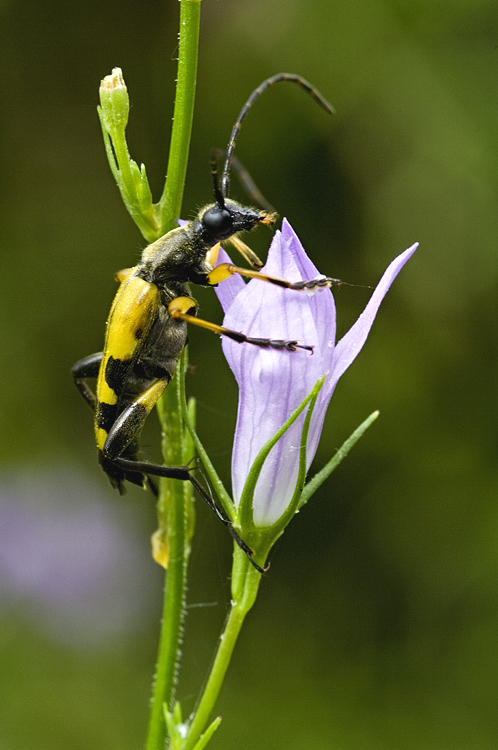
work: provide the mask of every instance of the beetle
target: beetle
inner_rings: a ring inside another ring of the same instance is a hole
[[[336,279],[323,278],[294,283],[260,274],[262,262],[237,236],[239,232],[250,231],[259,225],[273,225],[277,217],[275,212],[242,205],[228,197],[230,167],[235,166],[234,149],[241,124],[255,100],[270,86],[281,81],[290,81],[302,87],[327,111],[333,113],[333,108],[313,86],[299,75],[282,73],[265,80],[251,95],[242,109],[232,131],[220,181],[217,168],[218,151],[213,151],[211,158],[214,202],[201,209],[195,218],[172,230],[145,248],[138,266],[117,273],[120,285],[109,314],[103,351],[89,356],[77,362],[72,369],[73,378],[81,394],[94,411],[94,426],[99,462],[113,487],[123,495],[126,481],[158,493],[152,476],[172,478],[190,482],[228,528],[234,539],[251,558],[252,552],[238,535],[225,515],[195,478],[190,466],[161,466],[139,460],[139,435],[147,417],[172,379],[180,356],[187,343],[187,323],[194,323],[242,344],[291,351],[301,348],[312,352],[312,347],[300,342],[247,337],[243,332],[234,331],[196,317],[197,304],[190,291],[189,283],[205,286],[216,285],[235,273],[256,278],[290,289],[313,289],[339,283]],[[253,268],[246,269],[227,263],[215,266],[219,243],[229,239]],[[236,167],[250,195],[263,202],[239,162]],[[88,384],[87,378],[97,378],[95,393]]]

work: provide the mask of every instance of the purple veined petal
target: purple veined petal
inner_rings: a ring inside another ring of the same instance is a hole
[[[325,416],[329,403],[338,381],[359,353],[365,343],[383,299],[398,274],[419,246],[417,242],[400,255],[388,266],[365,308],[351,328],[334,347],[333,364],[328,377],[318,397],[308,435],[307,451],[308,469],[317,449]]]
[[[359,353],[367,338],[381,303],[390,287],[400,271],[419,246],[415,243],[395,259],[387,268],[364,310],[351,328],[336,345],[334,356],[334,366],[330,377],[332,381],[337,382],[342,375]]]
[[[239,403],[232,461],[232,480],[235,503],[239,501],[248,473],[259,451],[283,424],[311,390],[319,378],[328,372],[328,377],[315,405],[307,440],[307,469],[315,455],[328,405],[338,380],[363,347],[381,302],[396,276],[418,246],[414,245],[402,254],[388,267],[361,316],[335,347],[335,306],[331,291],[327,289],[309,293],[282,289],[255,279],[248,284],[234,277],[219,285],[217,291],[226,313],[224,325],[254,337],[293,339],[314,347],[313,356],[305,351],[289,352],[268,350],[223,339],[223,350],[239,386]],[[267,458],[257,483],[254,496],[254,523],[259,526],[269,526],[277,520],[288,505],[294,492],[298,473],[298,455],[304,418],[303,413],[274,447]],[[277,232],[271,245],[264,273],[293,281],[316,278],[321,276],[307,256],[290,225],[284,220],[281,232]]]
[[[241,276],[237,274],[235,274],[219,284],[215,288],[216,294],[225,313],[229,309],[235,298],[244,288],[246,285]],[[232,263],[233,261],[223,248],[221,246],[220,248],[216,264],[216,267],[222,263]]]
[[[316,347],[313,354],[305,350],[290,352],[263,349],[255,346],[238,344],[227,339],[222,340],[224,352],[239,385],[239,407],[232,462],[232,478],[235,503],[239,500],[248,473],[259,451],[312,389],[316,382],[332,365],[335,330],[335,308],[331,291],[326,289],[311,293],[287,290],[255,279],[244,286],[228,308],[224,323],[226,327],[257,337],[292,340]],[[270,525],[281,515],[293,495],[298,473],[298,454],[304,418],[303,414],[270,452],[257,483],[254,499],[255,521],[258,525]],[[319,273],[305,254],[300,242],[288,223],[284,222],[281,232],[276,232],[263,272],[292,281],[320,277]]]

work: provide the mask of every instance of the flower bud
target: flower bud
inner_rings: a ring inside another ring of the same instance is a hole
[[[128,122],[129,108],[129,97],[122,73],[121,68],[114,68],[111,74],[105,77],[101,82],[99,93],[102,113],[107,132],[110,134],[118,130],[124,131]]]

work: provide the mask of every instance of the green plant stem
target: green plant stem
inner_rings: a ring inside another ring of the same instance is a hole
[[[163,750],[165,742],[166,732],[164,706],[172,707],[182,634],[188,563],[190,548],[187,532],[188,514],[188,505],[191,501],[191,484],[174,480],[162,480],[158,505],[159,528],[165,532],[169,549],[169,561],[166,579],[162,621],[147,740],[145,750]],[[182,465],[185,461],[185,443],[180,406],[179,382],[176,378],[171,385],[161,403],[160,414],[163,430],[163,452],[166,463],[170,465]]]
[[[181,0],[178,72],[173,125],[171,139],[166,181],[163,193],[158,204],[159,212],[159,223],[162,228],[163,233],[173,228],[180,217],[187,166],[193,117],[196,81],[201,1],[197,0]]]
[[[146,746],[146,750],[163,750],[165,744],[166,730],[164,712],[164,705],[170,706],[172,702],[181,637],[184,607],[184,601],[186,582],[187,560],[182,553],[183,535],[176,534],[177,545],[170,544],[171,557],[167,573],[163,611],[162,623],[152,701]],[[183,503],[173,503],[180,515],[183,513]],[[176,546],[180,553],[178,557]],[[178,529],[181,524],[176,524]]]
[[[222,686],[225,675],[229,665],[232,654],[245,618],[255,601],[261,579],[261,574],[255,570],[245,554],[237,547],[234,551],[234,560],[233,581],[237,581],[237,585],[232,587],[232,602],[230,612],[220,639],[214,662],[206,685],[190,724],[184,750],[192,750],[207,725]]]
[[[186,587],[187,566],[190,550],[187,532],[187,504],[191,502],[191,483],[163,479],[160,484],[160,495],[158,506],[159,527],[167,536],[169,548],[169,562],[166,580],[162,624],[146,746],[146,750],[163,750],[166,736],[164,706],[172,707],[175,681],[179,660]],[[200,15],[200,0],[181,0],[179,44],[179,60],[173,126],[165,188],[159,204],[161,234],[171,229],[180,215],[188,157],[194,106]],[[166,465],[181,465],[185,463],[185,443],[181,413],[179,384],[177,377],[164,394],[158,407],[163,430],[163,454]]]

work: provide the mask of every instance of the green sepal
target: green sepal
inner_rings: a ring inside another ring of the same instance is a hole
[[[169,737],[169,746],[170,750],[181,750],[184,743],[187,726],[183,724],[181,706],[179,702],[177,701],[174,706],[173,712],[168,712],[166,703],[164,706],[164,713],[168,737]]]
[[[233,501],[223,484],[197,434],[195,430],[195,426],[191,418],[187,407],[185,387],[185,379],[187,364],[186,356],[184,351],[181,358],[178,366],[180,370],[180,400],[183,418],[189,434],[206,472],[224,510],[231,522],[235,521],[236,515]]]
[[[220,724],[222,720],[222,716],[217,716],[202,735],[192,750],[202,750],[205,748]]]
[[[184,490],[189,492],[190,501],[186,503],[186,538],[187,542],[191,542],[195,529],[195,505],[193,501],[193,489],[190,482],[184,482]],[[195,446],[188,430],[184,428],[184,440],[183,461],[184,465],[188,465],[193,459],[195,455]],[[191,423],[195,426],[196,422],[196,402],[195,398],[190,398],[187,405],[187,412]]]
[[[147,217],[156,226],[158,226],[155,220],[155,210],[152,201],[152,196],[146,172],[145,165],[141,164],[140,169],[136,161],[130,159],[131,166],[135,189],[135,194],[140,213],[143,217]]]
[[[298,510],[300,506],[300,501],[305,484],[307,469],[307,440],[312,416],[318,395],[326,380],[326,376],[323,376],[317,383],[311,392],[312,397],[306,415],[301,436],[301,441],[299,455],[299,470],[294,493],[290,503],[277,522],[270,527],[275,534],[274,541],[280,536],[284,529]]]
[[[244,533],[251,532],[261,533],[262,529],[254,526],[253,517],[253,500],[255,488],[264,463],[272,448],[296,420],[309,403],[310,406],[303,428],[300,450],[300,467],[294,495],[291,503],[296,504],[296,493],[300,494],[304,485],[306,469],[306,440],[312,411],[319,393],[325,381],[326,376],[323,376],[315,385],[310,392],[282,426],[275,434],[261,449],[253,463],[248,475],[243,489],[238,507],[238,526]],[[273,530],[276,526],[280,526],[280,520],[270,527],[265,527],[264,534],[269,529]],[[287,510],[283,515],[287,517]]]
[[[336,452],[332,458],[306,485],[301,495],[297,509],[300,510],[308,501],[314,493],[348,454],[350,450],[377,418],[379,415],[379,411],[375,411],[357,428]]]

